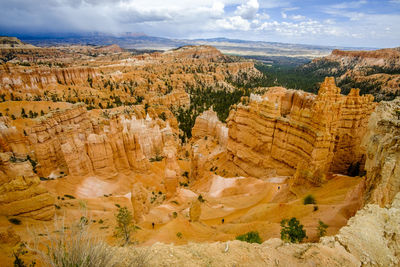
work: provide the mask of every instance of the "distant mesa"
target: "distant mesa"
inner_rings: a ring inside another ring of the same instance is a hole
[[[27,48],[36,48],[35,46],[23,42],[17,38],[16,37],[0,36],[0,48],[22,48],[26,49]]]

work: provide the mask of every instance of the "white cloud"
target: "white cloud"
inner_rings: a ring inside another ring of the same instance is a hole
[[[254,18],[258,12],[259,6],[258,0],[248,0],[247,2],[237,7],[235,14],[240,16],[244,19],[245,19],[249,20]]]
[[[305,16],[299,15],[292,15],[291,14],[290,19],[295,20],[304,20],[307,18]]]
[[[378,14],[380,10],[374,10],[375,14],[366,13],[364,8],[368,5],[368,1],[347,1],[343,0],[337,4],[321,4],[318,8],[303,1],[301,8],[291,5],[296,2],[291,0],[150,0],[14,0],[0,0],[0,32],[5,35],[10,32],[33,35],[37,32],[48,33],[70,33],[91,32],[95,31],[109,33],[134,32],[144,32],[149,35],[157,36],[182,38],[199,36],[206,37],[223,36],[244,39],[311,43],[322,44],[337,44],[341,42],[361,46],[398,46],[400,42],[400,14],[394,12],[400,0],[382,1],[383,5],[392,9],[392,14],[387,11]],[[320,12],[315,17],[305,9],[315,8],[315,13]]]
[[[354,9],[359,8],[363,5],[367,4],[368,2],[365,0],[361,0],[359,1],[350,1],[339,3],[340,4],[331,5],[330,8],[341,9]]]
[[[231,17],[219,20],[216,21],[216,25],[220,28],[228,30],[235,30],[246,31],[250,30],[250,22],[244,19],[240,16],[234,16],[232,17]]]
[[[260,20],[266,20],[270,19],[270,16],[266,13],[258,13],[256,16],[257,19]]]

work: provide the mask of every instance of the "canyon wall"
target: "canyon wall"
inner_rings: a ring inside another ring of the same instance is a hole
[[[384,101],[380,102],[375,111],[371,116],[368,127],[368,132],[363,141],[363,145],[366,150],[366,161],[365,168],[367,172],[367,176],[366,183],[367,189],[365,198],[367,202],[377,203],[382,206],[392,203],[395,196],[400,190],[400,114],[400,97],[394,100],[389,102]]]
[[[37,219],[50,220],[54,214],[54,197],[48,193],[46,189],[41,186],[39,178],[36,174],[34,163],[32,164],[29,157],[28,140],[18,131],[14,127],[10,125],[10,121],[2,117],[0,123],[0,215],[5,215],[9,216],[14,215],[25,216]]]
[[[131,170],[146,170],[149,158],[164,155],[164,149],[168,146],[176,147],[178,143],[176,135],[167,122],[162,129],[159,124],[159,120],[153,121],[148,113],[145,118],[142,110],[132,110],[132,114],[128,115],[124,112],[110,114],[110,119],[100,116],[93,118],[83,105],[76,104],[73,108],[53,113],[41,118],[39,123],[26,130],[28,139],[38,163],[37,169],[39,174],[46,177],[62,172],[76,176],[83,176],[93,173],[101,175],[112,175],[122,171]]]
[[[329,171],[340,173],[346,173],[349,168],[354,165],[363,166],[364,151],[359,148],[362,138],[365,133],[369,117],[375,107],[372,95],[360,96],[358,90],[354,89],[346,96],[340,95],[340,88],[336,87],[334,78],[326,78],[321,85],[318,95],[314,95],[300,91],[286,89],[279,87],[270,88],[264,95],[251,95],[249,105],[245,106],[240,104],[230,114],[228,121],[229,134],[227,148],[231,161],[241,170],[241,174],[257,177],[264,177],[275,172],[280,175],[295,175],[295,179],[299,184],[303,178],[314,184],[319,184],[325,179],[324,174]]]
[[[360,88],[363,94],[372,94],[377,101],[386,100],[391,100],[400,95],[400,47],[395,48],[391,48],[368,51],[349,51],[333,50],[329,56],[314,59],[312,62],[307,64],[302,67],[307,73],[320,76],[335,76],[339,85],[342,89],[342,92],[349,92],[351,88]]]

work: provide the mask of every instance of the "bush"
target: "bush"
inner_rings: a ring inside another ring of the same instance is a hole
[[[9,222],[16,225],[20,225],[21,224],[21,220],[17,218],[12,218],[8,219]]]
[[[256,231],[252,231],[247,233],[246,234],[240,235],[236,237],[236,240],[238,240],[250,243],[256,243],[260,244],[262,243],[262,239],[260,237],[258,232]]]
[[[71,199],[75,199],[75,197],[71,195],[67,194],[65,194],[64,197]]]
[[[34,245],[30,249],[36,253],[40,258],[44,266],[51,266],[56,267],[60,266],[93,267],[97,266],[104,267],[113,265],[113,253],[109,250],[113,250],[108,245],[92,236],[89,230],[90,224],[86,224],[81,221],[80,222],[69,227],[64,227],[64,220],[62,220],[61,225],[57,225],[57,220],[55,220],[56,228],[57,229],[56,233],[47,233],[48,238],[44,241],[40,241],[37,234],[32,233],[34,240]],[[45,252],[39,249],[44,247],[47,248]]]
[[[323,222],[320,220],[319,220],[317,229],[318,233],[318,236],[321,237],[325,236],[326,232],[327,227],[328,229],[328,225]]]
[[[304,205],[311,204],[316,204],[316,202],[314,196],[313,196],[310,194],[306,196],[303,200]]]
[[[201,194],[198,196],[198,201],[202,203],[206,202],[205,201],[205,200]]]
[[[49,232],[45,234],[46,238],[44,240],[39,238],[39,235],[33,231],[30,232],[33,239],[33,247],[27,248],[35,253],[40,259],[43,266],[60,267],[96,267],[121,266],[121,258],[115,255],[116,247],[111,247],[90,232],[91,223],[86,224],[81,222],[74,224],[69,227],[64,227],[64,219],[59,220],[55,218],[55,228],[59,231]],[[124,257],[124,263],[127,266],[137,267],[146,266],[149,256],[148,250],[137,250],[133,248],[129,250],[129,254]],[[46,250],[42,251],[43,247]]]
[[[305,238],[307,238],[306,233],[307,232],[303,229],[303,225],[294,217],[293,217],[289,220],[284,218],[281,222],[281,239],[287,242],[295,243],[299,243]]]
[[[131,233],[135,230],[133,222],[133,217],[131,213],[127,208],[128,207],[121,207],[123,208],[119,208],[118,213],[114,216],[116,216],[117,225],[115,229],[115,235],[118,237],[122,238],[123,244],[124,245],[128,244],[130,241],[130,237]]]

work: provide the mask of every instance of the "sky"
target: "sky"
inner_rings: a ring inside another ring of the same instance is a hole
[[[400,47],[400,0],[359,0],[353,1],[307,0],[298,1],[288,0],[8,0],[0,0],[0,35],[29,35],[80,34],[98,32],[117,35],[125,32],[142,33],[152,36],[175,38],[209,38],[222,37],[247,40],[357,47]]]

